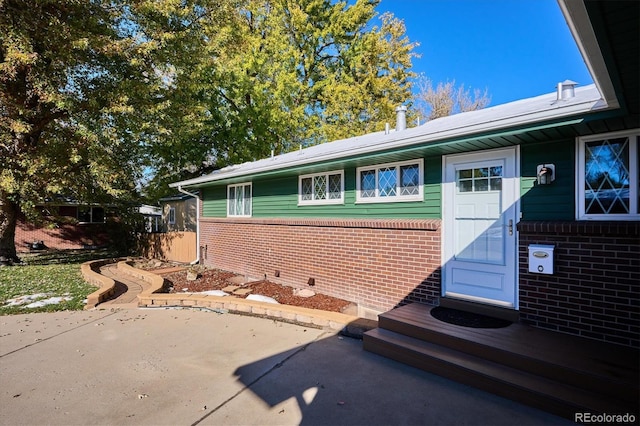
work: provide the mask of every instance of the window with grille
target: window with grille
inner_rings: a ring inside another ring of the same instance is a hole
[[[578,139],[578,159],[577,218],[581,220],[623,220],[636,219],[640,217],[638,209],[639,202],[638,147],[639,130],[630,131],[584,137]]]
[[[252,186],[249,182],[244,184],[230,185],[228,186],[227,209],[227,216],[234,217],[251,217],[252,213]]]
[[[343,171],[332,171],[316,174],[304,175],[299,177],[299,205],[330,204],[342,204],[344,201],[344,175]]]
[[[486,167],[466,169],[461,169],[456,171],[456,184],[458,192],[479,192],[500,191],[502,187],[503,166],[494,166],[492,167]]]
[[[362,203],[375,202],[418,201],[423,201],[423,159],[364,167],[357,168],[357,187],[356,202]]]

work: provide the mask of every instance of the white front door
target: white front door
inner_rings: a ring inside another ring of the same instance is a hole
[[[519,209],[519,185],[516,147],[466,154],[446,156],[444,160],[443,177],[443,211],[444,227],[442,296],[463,299],[517,309],[517,246],[516,225]]]

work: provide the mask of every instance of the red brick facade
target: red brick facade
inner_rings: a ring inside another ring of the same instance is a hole
[[[640,222],[524,222],[519,224],[520,247],[519,251],[520,277],[520,316],[522,321],[535,326],[584,336],[600,340],[632,346],[640,347]],[[528,273],[528,244],[555,244],[555,257],[556,267],[553,276]]]
[[[311,288],[318,292],[348,300],[373,311],[384,311],[408,302],[436,303],[440,293],[441,233],[439,220],[288,219],[237,219],[201,218],[201,233],[202,257],[205,265],[247,275],[253,278],[267,278],[271,281],[299,288]],[[314,278],[315,286],[309,287],[309,278]]]
[[[111,242],[111,237],[107,228],[109,224],[82,224],[60,223],[38,224],[27,222],[23,216],[17,222],[15,239],[16,251],[25,253],[31,250],[29,246],[33,243],[42,241],[47,249],[53,249],[61,250],[70,249],[80,249],[89,246],[97,246],[99,247],[107,245]]]
[[[441,293],[441,220],[287,219],[257,219],[201,218],[201,254],[205,265],[239,273],[255,279],[267,278],[272,281],[299,288],[312,288],[321,293],[342,298],[374,311],[385,311],[409,302],[436,304]],[[638,222],[589,223],[571,222],[521,222],[519,226],[519,292],[521,321],[534,326],[630,346],[638,346],[640,333],[640,243]],[[528,248],[529,244],[555,244],[556,268],[554,275],[528,273]],[[309,287],[309,278],[314,278],[315,286]]]

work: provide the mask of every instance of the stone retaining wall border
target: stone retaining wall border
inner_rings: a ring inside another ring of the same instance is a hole
[[[163,287],[165,278],[152,272],[136,268],[132,264],[131,259],[117,261],[117,268],[121,272],[144,281],[149,284],[138,296],[138,306],[150,308],[167,308],[176,307],[209,309],[238,314],[256,316],[307,326],[331,330],[356,337],[361,336],[362,332],[375,327],[377,323],[354,316],[340,313],[312,309],[294,306],[269,303],[225,296],[217,296],[192,293],[178,293],[174,294],[158,293]],[[100,289],[90,295],[85,309],[91,309],[109,297],[109,291],[113,292],[115,284],[111,279],[99,274],[95,269],[108,263],[112,264],[113,260],[100,260],[86,263],[82,265],[83,275],[87,281],[95,285],[99,285]]]
[[[86,310],[94,308],[99,304],[103,302],[115,293],[115,281],[97,272],[99,268],[115,261],[112,259],[103,259],[99,260],[89,261],[81,264],[81,273],[85,281],[92,285],[93,285],[99,288],[88,296],[84,309]]]
[[[348,325],[357,321],[359,317],[335,312],[331,312],[299,307],[262,302],[224,296],[202,295],[190,293],[178,294],[159,294],[138,295],[139,306],[150,307],[178,307],[201,308],[224,311],[240,314],[260,316],[293,323],[314,326],[320,328],[326,328],[337,331],[343,330]]]

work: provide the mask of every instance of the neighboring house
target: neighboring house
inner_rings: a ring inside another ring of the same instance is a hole
[[[148,205],[143,205],[138,208],[138,213],[142,216],[143,228],[145,232],[149,233],[162,232],[162,211],[160,207]]]
[[[196,262],[199,258],[197,254],[197,225],[198,215],[196,197],[183,193],[159,199],[160,206],[157,210],[158,216],[154,218],[160,225],[158,230],[153,233],[148,233],[140,236],[138,250],[145,257],[162,259],[169,261],[187,263]]]
[[[197,206],[196,199],[192,196],[184,194],[179,194],[166,197],[160,199],[163,228],[164,232],[196,232],[197,226]]]
[[[38,206],[39,216],[36,220],[28,220],[24,215],[20,215],[17,222],[15,240],[16,249],[19,253],[45,249],[76,249],[102,247],[107,246],[111,242],[110,221],[115,218],[115,212],[103,206],[82,204],[72,199],[59,197]]]
[[[629,346],[638,347],[640,332],[640,278],[639,149],[639,42],[637,2],[560,1],[560,5],[596,84],[580,87],[568,81],[558,86],[558,92],[435,120],[404,130],[404,110],[399,109],[397,131],[381,132],[328,143],[253,162],[228,167],[205,176],[171,184],[175,188],[200,193],[199,256],[206,265],[299,287],[314,285],[318,291],[357,303],[362,317],[372,316],[411,301],[435,305],[445,298],[485,304],[518,314],[520,321],[538,327]],[[546,252],[549,257],[529,257]]]

